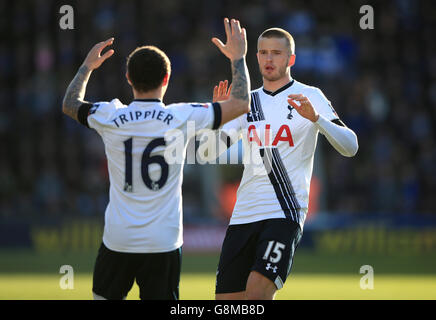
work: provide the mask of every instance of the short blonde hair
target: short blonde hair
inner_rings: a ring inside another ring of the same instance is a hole
[[[259,36],[259,39],[263,37],[264,38],[282,38],[286,39],[287,44],[290,54],[293,55],[295,54],[295,43],[293,38],[290,33],[283,29],[279,28],[270,28],[266,30]]]

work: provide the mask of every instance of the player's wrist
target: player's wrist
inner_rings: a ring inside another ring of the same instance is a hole
[[[230,59],[232,63],[238,61],[242,59],[245,60],[245,53],[244,55],[233,57],[230,58]]]
[[[89,64],[84,62],[84,63],[78,68],[81,69],[84,71],[89,72],[93,70],[93,69]]]

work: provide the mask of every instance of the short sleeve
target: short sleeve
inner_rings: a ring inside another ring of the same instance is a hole
[[[225,134],[225,136],[230,138],[231,140],[230,144],[232,144],[241,139],[241,129],[242,131],[241,118],[247,115],[245,115],[245,114],[228,122],[223,125],[221,129],[221,132]]]
[[[190,122],[194,124],[195,130],[197,132],[203,129],[211,129],[215,130],[218,129],[221,123],[221,105],[216,102],[214,103],[205,103],[201,104],[197,103],[189,103],[175,104],[168,106],[180,119],[185,119],[186,123]]]
[[[88,128],[92,128],[99,132],[104,127],[108,125],[111,121],[113,116],[118,108],[120,108],[123,106],[119,100],[115,99],[110,102],[85,103],[79,108],[78,117],[79,122]]]
[[[308,96],[313,106],[319,114],[320,114],[329,120],[334,120],[339,119],[339,117],[332,105],[330,101],[328,100],[320,89],[316,88],[314,88],[311,92],[309,96]]]

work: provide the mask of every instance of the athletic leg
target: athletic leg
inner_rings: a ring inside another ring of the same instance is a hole
[[[277,289],[276,285],[269,279],[256,271],[252,271],[249,276],[247,281],[247,285],[244,298],[248,300],[273,300]]]
[[[93,295],[95,300],[107,299],[108,300],[118,300],[125,299],[134,282],[134,267],[133,254],[112,251],[102,244],[99,250],[94,269],[93,278]]]
[[[247,281],[246,294],[246,299],[265,299],[272,300],[277,290],[282,288],[290,272],[295,251],[301,237],[301,232],[298,224],[287,219],[271,219],[265,221],[259,236],[257,245],[255,261],[251,270],[252,270]]]
[[[250,274],[256,253],[256,246],[257,240],[256,235],[256,231],[258,227],[258,223],[249,223],[251,224],[230,225],[227,230],[225,238],[223,242],[216,278],[216,294],[215,298],[218,300],[241,300],[245,299],[245,290],[249,274]]]
[[[140,290],[140,300],[179,300],[179,287],[181,268],[181,248],[180,248],[170,252],[144,254],[140,266],[136,272],[136,281]]]

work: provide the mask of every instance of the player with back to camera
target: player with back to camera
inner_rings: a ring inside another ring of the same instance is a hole
[[[263,86],[251,92],[251,112],[225,124],[221,132],[221,139],[229,145],[234,143],[242,137],[244,142],[244,153],[254,151],[259,154],[264,174],[256,174],[255,164],[245,163],[243,175],[237,194],[237,199],[223,244],[217,272],[216,287],[216,299],[273,299],[277,290],[282,288],[290,272],[295,251],[302,236],[303,227],[308,209],[309,191],[318,132],[321,132],[338,152],[347,157],[353,157],[358,149],[357,137],[353,131],[346,127],[320,89],[299,82],[292,78],[290,70],[296,60],[294,40],[288,32],[279,28],[272,28],[265,31],[259,36],[257,46],[257,58],[260,72],[263,78]],[[225,101],[233,89],[227,88],[227,81],[221,81],[214,89],[213,101]],[[238,133],[232,136],[231,131]]]
[[[227,40],[225,45],[217,37],[211,40],[231,62],[233,90],[227,101],[203,104],[180,103],[166,106],[162,101],[168,86],[170,77],[170,62],[165,53],[153,46],[145,46],[136,49],[128,56],[126,78],[132,88],[134,99],[129,105],[124,105],[117,99],[107,102],[90,103],[84,100],[87,83],[92,72],[115,52],[111,49],[102,54],[103,49],[113,44],[113,38],[95,45],[88,54],[68,88],[63,101],[63,112],[87,127],[95,129],[104,142],[110,181],[110,199],[106,209],[103,239],[96,260],[93,276],[93,299],[125,299],[135,280],[139,286],[141,299],[178,299],[181,264],[182,228],[182,197],[181,193],[184,153],[182,163],[168,164],[164,157],[166,142],[164,138],[166,132],[171,129],[179,129],[186,135],[188,121],[194,121],[196,131],[204,128],[215,129],[250,110],[249,77],[245,59],[247,49],[246,32],[237,20],[225,18],[224,23]],[[182,139],[182,148],[185,152],[188,140]]]

